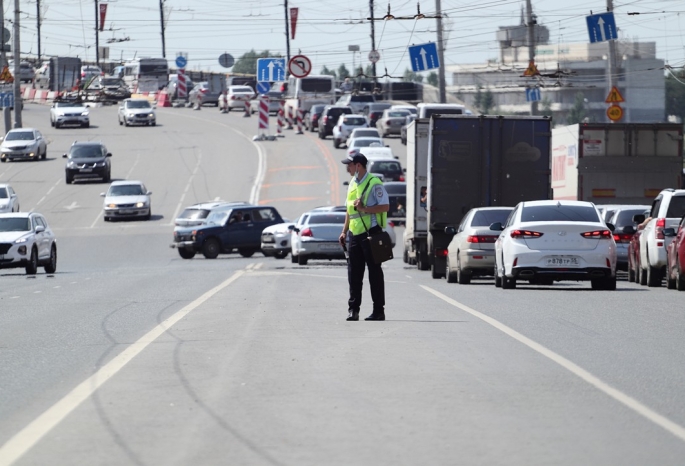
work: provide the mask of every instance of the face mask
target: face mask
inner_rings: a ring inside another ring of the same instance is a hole
[[[357,180],[359,180],[359,173],[358,169],[356,169],[354,175]]]

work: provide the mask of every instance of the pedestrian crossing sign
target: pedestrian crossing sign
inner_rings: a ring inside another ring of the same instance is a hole
[[[612,88],[609,93],[605,101],[605,103],[621,103],[625,101],[623,97],[620,92],[616,86],[612,86]]]
[[[523,76],[527,77],[531,77],[540,75],[540,74],[533,60],[531,60],[528,67],[525,71],[523,75]]]
[[[8,66],[5,66],[0,74],[0,81],[11,82],[15,81],[10,71]]]

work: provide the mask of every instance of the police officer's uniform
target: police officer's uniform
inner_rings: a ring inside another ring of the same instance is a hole
[[[354,178],[349,184],[346,202],[347,212],[349,216],[349,229],[348,233],[349,245],[348,277],[349,285],[349,294],[348,307],[350,314],[349,320],[357,320],[362,300],[363,280],[366,266],[369,270],[369,279],[373,304],[373,313],[366,320],[385,320],[384,308],[385,304],[384,283],[384,275],[381,265],[374,262],[369,244],[367,229],[371,233],[380,233],[387,223],[387,213],[371,214],[358,212],[354,207],[354,203],[357,199],[361,199],[364,206],[369,207],[380,205],[389,205],[389,197],[382,183],[379,178],[367,172],[361,180]],[[358,155],[349,161],[356,161]],[[364,163],[367,159],[362,155]]]

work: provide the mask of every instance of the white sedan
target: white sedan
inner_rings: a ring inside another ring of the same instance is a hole
[[[17,194],[9,184],[0,184],[0,213],[5,213],[9,212],[11,213],[20,211],[19,199]]]
[[[0,269],[7,268],[25,268],[26,274],[35,275],[39,266],[43,266],[46,273],[50,274],[55,273],[57,264],[57,247],[55,237],[46,220],[41,214],[33,212],[11,213],[0,214]]]
[[[593,289],[616,290],[616,246],[609,226],[602,221],[595,205],[589,202],[577,201],[523,201],[517,205],[504,226],[498,222],[491,225],[490,229],[501,233],[495,244],[495,285],[507,289],[515,289],[517,281],[524,280],[543,285],[551,285],[554,280],[591,281]]]
[[[138,181],[116,181],[111,184],[108,192],[99,194],[105,198],[103,207],[104,211],[104,220],[107,221],[118,218],[142,218],[148,221],[151,217],[151,198],[152,192],[148,190],[142,182]]]
[[[269,226],[263,230],[261,236],[261,252],[268,257],[274,257],[277,259],[284,259],[291,251],[291,227],[295,223],[289,222]]]
[[[52,127],[59,128],[66,125],[77,125],[86,128],[90,126],[89,111],[82,102],[73,100],[74,101],[55,101],[50,109],[50,121]]]
[[[32,128],[17,128],[9,131],[0,145],[0,162],[11,161],[15,159],[26,159],[31,160],[46,159],[47,147],[47,142],[39,130]]]

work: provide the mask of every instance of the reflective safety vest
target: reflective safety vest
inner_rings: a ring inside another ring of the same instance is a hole
[[[350,182],[348,188],[346,203],[347,212],[350,218],[349,225],[350,232],[355,236],[364,233],[367,229],[371,228],[371,216],[376,215],[377,224],[383,228],[387,227],[386,226],[387,213],[374,214],[364,213],[362,214],[355,210],[353,203],[363,195],[362,203],[366,206],[370,192],[373,191],[373,186],[382,184],[379,178],[374,176],[368,175],[364,181],[359,185],[354,177]]]

